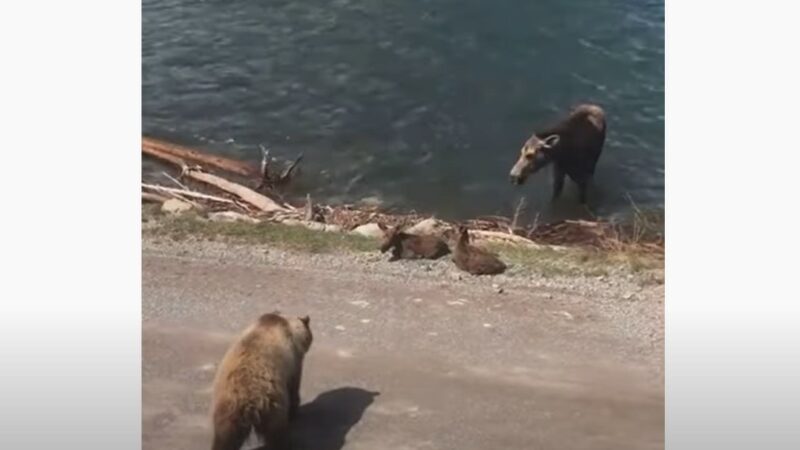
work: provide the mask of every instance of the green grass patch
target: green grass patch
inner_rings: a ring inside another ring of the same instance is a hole
[[[606,276],[612,273],[621,271],[633,274],[641,279],[658,280],[658,276],[652,273],[661,271],[663,280],[663,258],[659,255],[626,251],[607,251],[577,247],[556,249],[551,247],[532,248],[515,246],[506,244],[487,244],[486,249],[498,253],[502,259],[506,262],[547,277],[562,276]]]
[[[157,225],[144,230],[146,235],[163,236],[176,240],[195,238],[247,244],[268,244],[287,249],[315,253],[327,253],[339,251],[367,252],[377,250],[379,244],[376,240],[346,233],[314,231],[301,226],[294,226],[272,223],[263,223],[255,224],[243,222],[212,222],[190,213],[177,216],[156,216]]]
[[[285,249],[312,253],[355,252],[378,252],[378,240],[342,232],[327,232],[311,230],[304,227],[273,223],[213,222],[205,219],[197,213],[190,212],[175,216],[162,214],[158,209],[143,209],[143,220],[149,224],[143,228],[143,234],[180,240],[197,239],[245,244],[266,244]],[[525,271],[549,277],[564,276],[604,276],[620,271],[634,274],[644,284],[663,283],[663,255],[625,251],[606,251],[575,247],[560,248],[544,247],[536,248],[490,243],[485,248],[499,254],[502,260]]]

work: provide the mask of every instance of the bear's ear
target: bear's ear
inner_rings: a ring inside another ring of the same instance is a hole
[[[300,317],[300,321],[307,327],[309,327],[310,322],[310,318],[307,314],[306,316]]]
[[[560,140],[560,136],[558,134],[554,134],[549,136],[543,140],[543,147],[547,149],[549,149],[557,145]]]

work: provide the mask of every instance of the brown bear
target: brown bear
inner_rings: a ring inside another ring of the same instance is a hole
[[[276,312],[262,315],[257,322],[247,328],[227,351],[220,364],[214,381],[212,414],[214,433],[212,450],[239,450],[252,430],[269,450],[289,449],[289,422],[296,414],[300,401],[299,393],[304,357],[311,345],[313,339],[309,317],[286,318]]]
[[[580,202],[585,204],[587,199],[587,187],[594,174],[596,164],[603,148],[606,134],[605,112],[598,106],[589,104],[582,104],[573,109],[568,117],[551,127],[535,133],[526,141],[521,150],[519,158],[510,171],[510,181],[516,185],[522,185],[528,176],[548,165],[553,165],[553,189],[552,198],[556,199],[563,189],[566,174],[578,185]]]

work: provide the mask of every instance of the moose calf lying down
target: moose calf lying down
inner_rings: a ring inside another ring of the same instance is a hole
[[[456,266],[460,269],[474,275],[489,275],[502,273],[506,270],[506,266],[495,254],[469,244],[469,235],[466,227],[459,226],[457,239],[453,254],[452,259]]]
[[[406,233],[400,230],[400,227],[392,227],[388,228],[381,224],[378,225],[384,233],[384,239],[380,247],[380,252],[385,252],[391,249],[392,253],[391,261],[399,259],[437,259],[451,252],[448,246],[442,239],[435,236],[423,235],[417,235]]]
[[[563,189],[565,175],[567,175],[578,185],[580,202],[585,204],[587,186],[593,175],[605,141],[606,129],[605,113],[598,105],[582,104],[573,109],[569,116],[553,126],[534,133],[523,145],[518,160],[509,173],[512,184],[522,185],[528,176],[548,165],[552,165],[554,178],[552,199],[558,198]]]

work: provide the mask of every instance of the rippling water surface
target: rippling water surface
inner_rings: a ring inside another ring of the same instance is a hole
[[[598,168],[592,202],[595,211],[606,216],[629,210],[630,198],[644,206],[663,207],[664,185],[664,1],[628,0],[297,0],[143,0],[143,132],[256,162],[260,157],[258,143],[269,145],[273,155],[289,158],[305,152],[302,181],[293,189],[327,201],[351,201],[375,196],[387,204],[453,218],[487,214],[509,214],[521,195],[528,200],[528,213],[551,217],[573,214],[574,188],[568,184],[562,203],[549,205],[549,173],[538,174],[520,189],[510,185],[507,176],[521,145],[536,126],[546,124],[580,101],[601,103],[609,115],[609,135]]]

